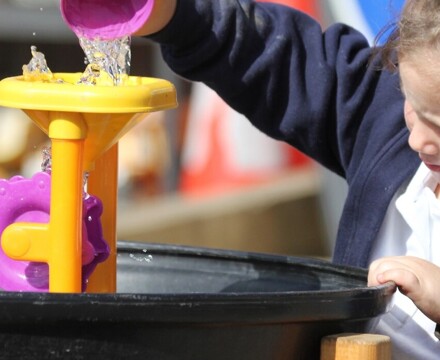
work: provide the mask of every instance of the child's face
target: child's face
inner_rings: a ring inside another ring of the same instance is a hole
[[[399,64],[399,68],[402,86],[402,90],[405,97],[404,113],[407,126],[410,132],[409,141],[410,147],[419,154],[420,158],[433,173],[440,183],[440,72],[426,70],[436,68],[427,66],[430,61],[425,58],[422,62],[425,67],[414,65],[416,61],[404,61]]]

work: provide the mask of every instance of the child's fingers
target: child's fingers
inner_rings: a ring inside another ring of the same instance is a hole
[[[420,284],[419,280],[415,274],[411,271],[407,269],[403,268],[393,268],[388,270],[378,273],[376,277],[378,282],[382,284],[388,281],[392,281],[396,283],[401,293],[411,297],[411,294],[416,292],[420,290]]]
[[[433,321],[440,322],[440,299],[438,295],[438,286],[440,279],[440,268],[431,262],[416,257],[406,256],[398,256],[396,257],[382,258],[373,262],[370,267],[368,277],[368,282],[369,286],[375,286],[390,281],[394,281],[399,288],[400,292],[412,300],[419,309]]]
[[[405,283],[405,276],[409,276],[403,272],[412,272],[410,267],[403,257],[390,257],[388,258],[382,258],[373,262],[370,266],[369,271],[368,281],[369,285],[376,285],[381,284],[387,281],[393,281],[400,280]]]
[[[368,284],[369,286],[373,286],[381,284],[385,282],[382,276],[378,276],[388,270],[390,270],[396,267],[396,261],[392,258],[382,258],[372,262],[369,268],[368,279]]]
[[[397,257],[387,258],[380,259],[372,263],[370,267],[368,279],[368,285],[371,286],[382,284],[389,281],[395,282],[401,292],[406,295],[411,297],[411,294],[420,290],[420,282],[413,265],[415,265],[413,259]]]

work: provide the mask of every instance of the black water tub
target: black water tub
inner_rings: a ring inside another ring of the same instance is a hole
[[[118,246],[117,294],[69,294],[0,292],[0,359],[74,359],[229,360],[251,360],[319,359],[320,339],[325,335],[348,331],[363,331],[368,321],[385,312],[394,289],[392,284],[371,288],[366,287],[366,270],[332,265],[324,261],[302,258],[153,244],[120,242]]]

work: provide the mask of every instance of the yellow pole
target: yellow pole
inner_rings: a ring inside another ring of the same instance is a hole
[[[87,126],[82,115],[78,113],[54,111],[50,113],[50,121],[48,134],[52,142],[51,185],[50,215],[49,226],[50,239],[49,270],[49,292],[76,293],[81,292],[82,264],[82,215],[83,193],[83,161],[85,140],[87,136]]]
[[[88,181],[88,193],[97,197],[103,202],[103,213],[101,217],[101,222],[103,229],[103,235],[109,246],[110,250],[109,258],[104,262],[99,264],[89,279],[87,288],[87,292],[96,292],[100,293],[107,292],[111,293],[116,292],[116,263],[117,253],[116,244],[117,240],[116,235],[117,191],[118,193],[118,180],[117,176],[118,170],[118,143],[116,143],[99,158],[95,162],[95,168],[90,174]]]
[[[51,249],[49,260],[49,292],[81,292],[82,254],[82,235],[81,231],[82,223],[82,200],[83,184],[82,157],[84,145],[84,140],[68,140],[52,139],[52,164],[51,187],[50,220],[50,245]]]

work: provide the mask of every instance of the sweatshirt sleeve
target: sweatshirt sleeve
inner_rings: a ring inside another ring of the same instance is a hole
[[[260,130],[272,137],[289,143],[340,175],[345,177],[356,150],[360,151],[366,146],[372,130],[371,122],[398,102],[392,111],[397,114],[402,106],[397,76],[383,71],[377,71],[377,61],[370,64],[372,50],[364,36],[350,27],[339,24],[333,25],[324,32],[315,20],[294,9],[271,3],[260,3],[249,0],[179,0],[176,13],[168,26],[149,38],[160,43],[164,59],[173,71],[190,80],[203,82],[213,89],[232,107],[244,115]],[[361,131],[365,136],[356,136]]]

